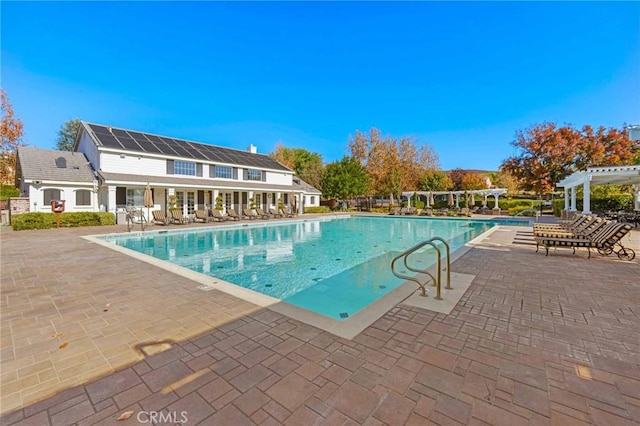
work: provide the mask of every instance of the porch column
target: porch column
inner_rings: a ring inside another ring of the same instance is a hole
[[[254,196],[254,191],[248,191],[248,197],[247,202],[248,200],[248,204],[247,208],[251,208],[252,201],[251,200]],[[255,206],[255,200],[254,198],[253,203]]]
[[[576,188],[575,186],[570,188],[571,190],[571,199],[570,210],[575,212],[576,210],[577,212],[576,193]]]
[[[564,210],[567,211],[569,210],[569,189],[570,188],[566,187],[564,189]]]
[[[591,176],[589,175],[585,181],[583,185],[583,213],[587,214],[591,214],[590,207],[590,184]]]
[[[107,211],[116,214],[116,186],[110,186],[112,185],[108,186],[108,196]]]
[[[459,193],[455,193],[455,207],[458,208],[459,208],[459,201],[460,195]]]

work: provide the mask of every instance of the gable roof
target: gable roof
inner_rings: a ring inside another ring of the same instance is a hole
[[[294,176],[292,180],[292,185],[295,190],[303,191],[304,192],[310,194],[317,194],[321,195],[321,191],[320,191],[311,185],[296,176]]]
[[[246,151],[168,137],[97,124],[82,122],[83,129],[90,135],[98,147],[108,148],[133,152],[154,154],[180,158],[197,161],[202,160],[245,167],[287,171],[292,171],[267,155]]]
[[[31,147],[18,147],[17,158],[20,176],[26,181],[32,180],[53,181],[82,182],[92,183],[94,179],[94,173],[83,153],[75,152],[43,149]]]

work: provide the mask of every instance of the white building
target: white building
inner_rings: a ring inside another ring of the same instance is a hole
[[[142,208],[144,190],[148,184],[153,192],[154,207],[142,209],[145,215],[152,210],[167,210],[172,199],[186,216],[198,209],[214,208],[219,199],[224,209],[233,208],[238,212],[253,205],[265,209],[283,204],[303,213],[304,207],[319,206],[321,192],[295,177],[292,171],[267,155],[259,154],[253,144],[245,151],[83,122],[74,145],[74,153],[20,147],[17,153],[21,168],[17,174],[22,196],[29,197],[31,206],[36,206],[38,211],[50,211],[50,199],[66,199],[66,211],[106,211],[115,213],[126,206]],[[78,168],[78,176],[63,181],[58,177],[59,168],[51,166],[57,156],[70,163],[70,157]],[[77,191],[90,190],[90,205],[69,201]],[[35,169],[43,162],[48,164],[44,173],[34,173]],[[34,151],[40,151],[41,161],[33,161]]]

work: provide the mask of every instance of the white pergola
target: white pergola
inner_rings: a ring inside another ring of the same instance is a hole
[[[640,210],[640,165],[635,165],[631,166],[595,167],[589,168],[585,171],[576,172],[559,182],[556,186],[564,188],[565,210],[576,211],[576,188],[583,185],[583,213],[591,213],[590,206],[590,194],[592,185],[605,185],[609,184],[624,185],[633,185],[635,190],[634,205],[634,210]]]
[[[429,199],[433,196],[440,195],[447,195],[452,194],[455,198],[455,206],[460,208],[459,204],[460,196],[464,194],[473,194],[484,198],[484,205],[486,206],[488,197],[493,196],[495,200],[495,209],[499,208],[498,203],[498,198],[499,196],[507,193],[507,190],[503,188],[496,188],[492,189],[459,191],[419,191],[403,192],[402,197],[407,199],[410,207],[411,205],[411,200],[414,195],[421,195],[427,197],[426,207],[430,207]]]

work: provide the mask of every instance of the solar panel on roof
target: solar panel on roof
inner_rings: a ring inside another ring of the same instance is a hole
[[[199,150],[192,148],[188,146],[184,146],[183,149],[184,149],[188,152],[195,158],[204,158],[204,155]]]
[[[89,127],[95,132],[99,132],[107,134],[109,134],[108,128],[104,126],[89,124]]]
[[[130,136],[126,131],[119,129],[112,128],[112,129],[111,133],[115,136],[119,138],[120,137],[125,137],[129,138]]]
[[[172,146],[172,147],[176,153],[180,156],[191,158],[193,158],[192,154],[187,151],[180,146],[178,145],[174,145],[176,146]]]
[[[162,142],[160,138],[154,135],[145,134],[146,137],[151,141],[155,143],[156,142]]]
[[[225,163],[243,167],[267,168],[272,169],[285,170],[287,169],[266,155],[255,155],[242,151],[213,145],[154,135],[86,123],[94,133],[100,144],[105,147],[122,149],[123,147],[128,150],[158,153],[170,156],[183,157],[187,159],[207,160],[218,163]],[[121,144],[117,139],[122,139]]]
[[[131,138],[127,137],[118,137],[118,139],[125,149],[127,149],[137,151],[143,151],[141,147]]]
[[[135,139],[138,144],[139,145],[140,145],[145,152],[156,153],[162,153],[162,151],[153,144],[147,140]]]
[[[180,145],[172,139],[170,138],[164,137],[160,137],[161,140],[169,145],[173,146]]]
[[[94,133],[96,137],[99,141],[104,147],[122,149],[123,147],[122,146],[117,139],[110,134],[98,133]]]
[[[129,135],[138,141],[139,140],[147,140],[146,135],[138,132],[132,131],[128,131]]]

